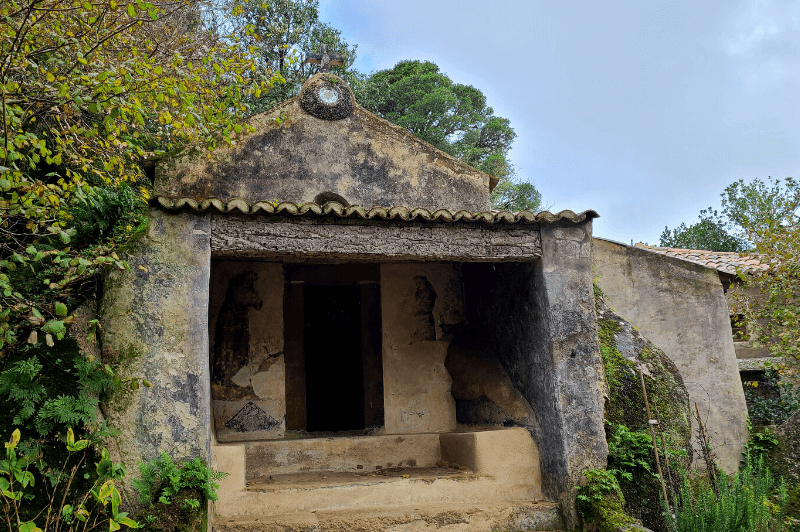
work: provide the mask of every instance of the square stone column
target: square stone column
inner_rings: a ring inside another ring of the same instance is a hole
[[[120,378],[133,377],[147,379],[153,386],[121,391],[114,394],[108,406],[108,421],[121,432],[111,443],[130,476],[138,476],[136,463],[156,458],[162,450],[177,459],[209,456],[211,435],[208,318],[210,263],[210,225],[208,217],[185,213],[169,214],[152,208],[146,233],[135,239],[122,257],[130,266],[129,270],[108,270],[103,281],[103,294],[100,307],[102,352],[104,360],[117,366]],[[132,501],[130,485],[125,489]]]

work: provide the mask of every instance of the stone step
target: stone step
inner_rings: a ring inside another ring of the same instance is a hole
[[[246,475],[248,480],[271,475],[280,475],[311,471],[342,471],[365,472],[394,467],[430,467],[442,460],[439,434],[409,434],[407,435],[391,435],[347,437],[310,438],[291,440],[280,440],[252,442],[245,444]]]
[[[413,507],[422,504],[440,504],[463,503],[467,504],[496,503],[517,500],[533,500],[541,498],[539,487],[524,478],[497,478],[468,470],[449,467],[409,468],[400,467],[366,473],[340,472],[307,472],[272,476],[249,481],[244,490],[222,496],[215,506],[216,514],[223,516],[268,516],[292,513],[296,511],[307,512],[384,507]]]
[[[276,518],[280,516],[346,511],[367,513],[383,509],[399,512],[410,523],[419,521],[412,513],[421,506],[466,505],[479,509],[486,505],[502,505],[510,502],[543,500],[536,447],[528,432],[520,427],[492,431],[472,431],[438,434],[414,434],[284,440],[214,445],[214,467],[231,474],[220,481],[219,498],[214,505],[214,513],[220,523],[231,519],[241,522]]]
[[[559,532],[563,530],[563,523],[556,503],[527,500],[518,500],[499,503],[466,504],[462,503],[421,504],[405,507],[374,507],[367,509],[349,510],[299,511],[270,516],[213,517],[211,523],[213,532],[367,532],[378,532],[383,531],[402,532],[486,532],[499,530]]]

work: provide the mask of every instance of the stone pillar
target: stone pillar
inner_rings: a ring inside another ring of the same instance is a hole
[[[571,508],[574,500],[573,486],[577,485],[584,470],[594,468],[605,467],[608,453],[604,429],[604,407],[603,394],[605,382],[598,340],[591,266],[591,219],[582,224],[574,224],[564,221],[541,226],[542,258],[535,267],[534,276],[538,315],[537,319],[548,342],[538,344],[541,369],[551,371],[554,391],[551,397],[552,404],[537,409],[543,440],[539,446],[563,444],[563,457],[546,466],[549,474],[559,476],[559,499],[569,498]],[[560,426],[560,435],[548,427]],[[575,519],[574,514],[566,519]]]
[[[121,432],[110,444],[130,476],[137,476],[137,463],[155,458],[163,451],[178,459],[209,456],[211,431],[208,320],[210,265],[210,225],[208,217],[189,214],[167,214],[151,208],[148,230],[134,241],[122,258],[129,264],[131,270],[109,270],[104,278],[100,312],[102,352],[103,359],[117,368],[121,378],[134,377],[147,379],[153,386],[117,392],[108,406],[108,421]],[[130,501],[131,488],[127,485],[125,491]]]

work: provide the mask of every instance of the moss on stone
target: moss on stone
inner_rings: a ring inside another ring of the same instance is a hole
[[[577,500],[577,508],[586,529],[597,530],[601,532],[613,532],[639,522],[624,512],[625,498],[616,479],[610,472],[603,470],[589,470],[584,472],[585,484],[579,488],[579,494]]]
[[[645,440],[650,440],[649,427],[639,373],[643,372],[652,417],[659,420],[658,435],[663,441],[670,459],[672,478],[677,484],[677,473],[688,468],[691,461],[691,421],[688,395],[679,372],[672,361],[658,348],[641,335],[638,330],[618,315],[600,298],[597,302],[598,334],[608,391],[605,415],[610,427],[623,425],[632,431],[646,436]],[[659,532],[668,530],[659,502],[662,498],[659,479],[653,474],[657,469],[651,447],[646,454],[639,454],[648,466],[626,467],[631,479],[623,479],[620,483],[621,489],[630,502],[626,508],[629,514],[642,520],[645,525]],[[609,468],[621,468],[621,457],[615,456],[615,450],[610,448]],[[662,468],[666,464],[661,456]]]

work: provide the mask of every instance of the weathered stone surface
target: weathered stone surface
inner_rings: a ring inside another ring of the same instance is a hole
[[[131,270],[110,270],[104,278],[103,296],[99,313],[103,326],[100,330],[103,356],[118,362],[120,378],[134,377],[147,379],[153,386],[115,394],[108,408],[108,421],[121,432],[114,442],[124,466],[131,476],[137,475],[137,463],[156,458],[162,449],[175,458],[209,457],[210,379],[208,365],[208,297],[210,266],[210,226],[208,217],[186,214],[172,215],[152,210],[147,232],[134,242],[124,256]]]
[[[320,221],[276,219],[248,216],[212,215],[212,251],[216,257],[291,257],[322,260],[434,260],[509,261],[532,260],[542,255],[538,225],[520,226],[491,225],[393,224],[389,222],[362,223],[342,221],[335,223],[330,220]]]
[[[450,338],[444,339],[443,331],[447,326],[463,322],[463,304],[458,273],[452,264],[381,264],[381,300],[382,316],[385,423],[386,433],[390,434],[452,431],[456,428],[455,405],[450,389],[452,380],[444,365]]]
[[[617,313],[637,327],[639,331],[661,349],[678,368],[689,393],[691,408],[697,403],[711,438],[711,444],[719,466],[728,472],[736,472],[748,433],[746,425],[747,409],[736,360],[727,305],[717,271],[688,261],[595,238],[594,253],[598,285],[608,297],[608,303]],[[694,441],[695,457],[699,456],[700,443]]]
[[[242,441],[266,438],[278,438],[284,436],[286,411],[283,314],[284,278],[282,265],[274,262],[222,261],[214,260],[211,266],[210,297],[208,323],[211,351],[213,415],[216,435],[220,441]],[[277,423],[228,424],[250,401]],[[251,279],[250,285],[242,286],[241,278]]]
[[[161,160],[156,169],[155,194],[179,198],[219,198],[226,201],[238,197],[250,202],[278,200],[298,203],[311,201],[320,193],[329,192],[338,194],[350,203],[367,206],[410,205],[432,209],[485,211],[489,209],[488,191],[493,178],[463,163],[417,138],[406,130],[376,116],[355,104],[352,113],[340,120],[324,120],[304,112],[299,98],[295,97],[264,113],[252,117],[248,122],[256,131],[238,139],[235,146],[224,145],[215,150],[210,161],[204,150],[188,149],[174,157]]]
[[[213,532],[272,532],[276,530],[283,532],[356,532],[378,531],[401,532],[437,532],[455,530],[462,532],[483,532],[495,530],[532,531],[552,531],[563,530],[563,522],[556,504],[543,502],[516,501],[504,503],[459,504],[455,503],[430,505],[418,504],[401,508],[377,508],[370,510],[343,510],[300,512],[269,518],[246,518],[232,519],[213,523]]]
[[[597,314],[601,351],[608,392],[605,416],[610,423],[609,430],[613,431],[615,425],[623,425],[632,431],[646,434],[649,439],[649,428],[641,382],[640,373],[644,376],[651,416],[659,421],[657,430],[667,449],[674,452],[670,459],[671,467],[667,469],[664,456],[660,456],[662,472],[672,492],[677,491],[682,482],[678,473],[687,469],[691,463],[691,413],[689,396],[678,369],[666,355],[629,323],[616,314],[602,299],[597,298]],[[649,471],[637,467],[630,480],[620,480],[620,486],[625,496],[625,512],[658,532],[667,532],[671,530],[660,505],[652,502],[663,499],[660,481]],[[611,454],[608,469],[621,467]],[[652,472],[658,470],[651,452],[648,458]],[[687,451],[688,455],[680,458],[680,451]]]
[[[264,442],[214,445],[215,465],[232,474],[221,481],[220,498],[214,504],[213,527],[222,530],[234,523],[246,521],[263,527],[256,530],[280,529],[295,530],[296,520],[345,511],[351,520],[339,519],[317,523],[324,530],[389,530],[392,525],[409,524],[418,519],[420,510],[433,513],[433,525],[461,524],[456,530],[529,530],[562,528],[555,503],[542,503],[537,471],[538,465],[535,444],[527,430],[519,428],[505,428],[500,430],[441,434],[413,434]],[[488,522],[474,514],[493,507],[506,509]],[[383,512],[396,518],[416,513],[416,517],[388,522],[373,519]],[[556,520],[547,527],[537,507]],[[472,470],[453,467],[452,463],[468,465]]]
[[[603,376],[597,336],[590,262],[591,222],[575,225],[558,222],[542,228],[543,258],[533,263],[467,264],[462,265],[469,326],[478,327],[487,335],[487,342],[493,345],[508,376],[532,407],[538,420],[539,429],[535,434],[539,446],[543,484],[546,496],[563,503],[569,527],[575,524],[573,487],[578,483],[583,469],[605,467],[607,451],[603,426]]]

